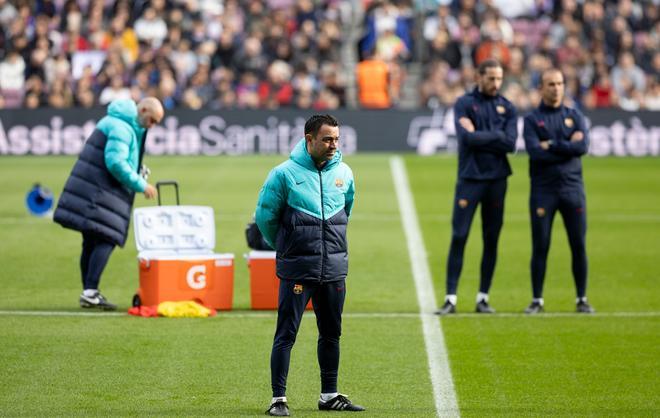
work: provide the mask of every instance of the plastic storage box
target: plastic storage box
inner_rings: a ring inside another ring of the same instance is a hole
[[[255,310],[276,310],[278,306],[279,280],[276,275],[276,252],[272,251],[256,251],[252,250],[246,256],[249,270],[250,284],[251,308]],[[306,308],[307,309],[312,309],[311,299]]]
[[[156,305],[165,301],[175,301],[194,300],[207,307],[222,310],[231,310],[233,302],[234,254],[217,254],[213,252],[215,245],[215,229],[213,208],[204,206],[177,206],[138,207],[134,212],[134,226],[139,265],[139,287],[133,301],[133,305]]]

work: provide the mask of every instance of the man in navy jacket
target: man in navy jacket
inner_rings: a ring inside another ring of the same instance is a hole
[[[529,158],[529,170],[531,181],[530,210],[533,244],[531,267],[533,294],[533,301],[524,311],[529,314],[535,314],[543,311],[543,284],[554,216],[557,210],[561,213],[567,233],[572,255],[572,270],[576,287],[577,299],[576,304],[577,312],[591,313],[595,310],[588,304],[586,296],[587,276],[587,260],[585,244],[586,232],[586,202],[582,174],[581,156],[588,151],[588,134],[583,115],[578,110],[563,106],[564,90],[564,77],[558,69],[550,69],[543,72],[541,80],[541,91],[542,101],[538,108],[524,119],[524,136],[526,148]]]
[[[461,97],[455,104],[454,113],[455,123],[458,139],[458,177],[456,186],[452,219],[452,237],[447,266],[445,303],[436,313],[441,315],[455,313],[457,300],[456,292],[462,267],[464,250],[472,220],[477,207],[481,203],[483,247],[480,287],[477,297],[476,313],[494,313],[488,302],[488,294],[491,284],[497,257],[497,244],[503,222],[504,202],[507,185],[507,177],[512,173],[506,154],[515,150],[517,112],[514,106],[499,93],[503,77],[503,69],[497,61],[487,60],[479,65],[477,88]]]

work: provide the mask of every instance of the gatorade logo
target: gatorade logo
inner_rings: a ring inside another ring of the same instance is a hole
[[[188,286],[193,289],[198,290],[206,288],[206,265],[197,265],[190,268],[187,273],[186,278]]]

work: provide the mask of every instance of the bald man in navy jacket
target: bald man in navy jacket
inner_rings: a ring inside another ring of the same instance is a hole
[[[563,105],[564,93],[564,77],[558,69],[550,69],[543,72],[541,79],[541,92],[542,100],[538,108],[525,117],[523,134],[529,159],[529,172],[531,180],[531,192],[529,204],[532,229],[533,246],[531,264],[533,299],[525,312],[529,314],[541,313],[544,309],[543,288],[553,221],[557,210],[562,215],[572,254],[572,271],[577,292],[576,311],[582,313],[593,313],[594,309],[589,304],[586,297],[587,277],[586,233],[586,203],[582,172],[581,157],[587,152],[589,140],[587,127],[583,115],[577,110]]]

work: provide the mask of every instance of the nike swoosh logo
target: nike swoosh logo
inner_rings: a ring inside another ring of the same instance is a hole
[[[296,181],[296,185],[300,185],[300,184],[304,183],[304,179],[303,181]]]
[[[100,301],[101,300],[97,297],[92,298],[86,297],[85,296],[85,300],[90,303],[94,304],[98,304]]]

